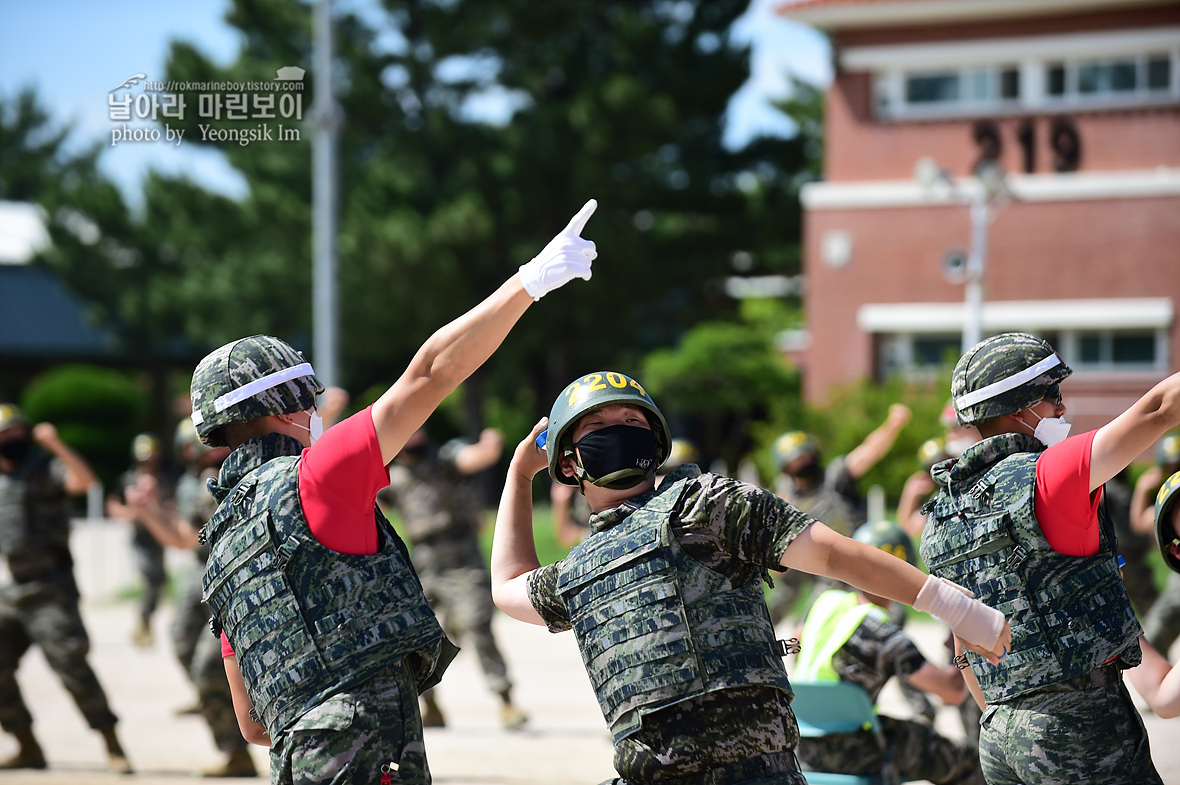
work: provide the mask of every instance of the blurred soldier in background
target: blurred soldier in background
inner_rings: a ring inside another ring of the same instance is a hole
[[[912,538],[920,538],[926,517],[921,510],[923,503],[932,496],[937,488],[930,473],[931,468],[936,464],[951,457],[947,450],[945,438],[933,438],[924,442],[918,449],[917,458],[921,468],[909,476],[905,482],[898,504],[897,512],[898,522],[907,535]]]
[[[1154,514],[1154,500],[1165,479],[1180,471],[1180,433],[1168,433],[1157,442],[1155,465],[1143,473],[1136,482],[1132,497],[1130,514],[1132,527],[1138,535],[1151,536],[1155,529]],[[1173,572],[1168,575],[1167,581],[1143,619],[1144,632],[1151,644],[1166,657],[1180,634],[1180,574]]]
[[[106,510],[108,517],[125,520],[133,525],[132,546],[137,567],[143,579],[143,592],[141,597],[139,623],[131,637],[136,646],[150,647],[154,642],[151,620],[157,608],[167,580],[164,556],[164,546],[153,534],[150,527],[127,501],[129,489],[154,495],[165,505],[173,504],[172,496],[173,486],[163,475],[163,454],[160,440],[152,433],[140,433],[133,439],[131,450],[133,465],[119,478],[119,492],[107,497]]]
[[[951,705],[960,705],[967,696],[967,687],[959,670],[952,664],[939,665],[927,660],[901,626],[890,619],[889,609],[898,603],[861,591],[854,592],[832,589],[821,594],[807,614],[800,641],[801,649],[792,678],[798,681],[848,681],[862,686],[875,704],[882,689],[892,676]],[[969,744],[949,739],[936,732],[930,722],[918,722],[879,715],[888,749],[881,749],[871,732],[801,739],[798,752],[801,761],[818,771],[860,775],[879,773],[886,764],[903,780],[924,779],[939,785],[985,785],[976,750]],[[853,537],[915,565],[917,555],[906,532],[890,521],[862,524]]]
[[[40,647],[47,661],[71,695],[90,726],[101,733],[107,748],[109,769],[117,773],[131,773],[131,767],[115,733],[117,719],[87,659],[90,642],[79,611],[79,597],[69,545],[70,497],[84,494],[97,478],[83,458],[61,441],[51,423],[40,423],[34,428],[18,407],[5,402],[0,405],[0,550],[7,560],[12,582],[0,587],[0,727],[17,738],[18,754],[0,764],[0,768],[46,768],[47,762],[32,729],[32,718],[20,692],[15,673],[23,654],[34,644]]]
[[[824,467],[820,446],[813,437],[801,431],[786,432],[777,438],[772,446],[778,495],[800,510],[823,522],[838,533],[849,536],[867,519],[867,505],[856,483],[888,454],[901,430],[910,419],[910,409],[900,402],[890,405],[886,420],[866,436],[860,444],[845,456],[837,456]],[[773,622],[777,624],[786,618],[806,587],[815,586],[813,593],[831,587],[830,583],[817,584],[812,576],[793,569],[777,581],[768,601]]]
[[[208,546],[199,543],[197,533],[216,510],[217,502],[207,488],[207,480],[216,477],[220,466],[230,451],[225,447],[209,448],[200,442],[190,418],[184,418],[176,427],[175,448],[185,468],[176,485],[177,539],[171,545],[190,548],[194,555],[194,564],[187,574],[178,598],[172,633],[176,656],[197,693],[197,705],[192,709],[201,715],[208,725],[217,747],[226,757],[222,764],[201,772],[206,777],[252,777],[258,773],[238,725],[222,661],[220,641],[209,629],[210,611],[202,599],[202,578],[209,551]]]
[[[449,637],[459,643],[470,642],[474,647],[488,688],[501,699],[501,724],[508,730],[519,730],[528,719],[513,703],[506,664],[493,636],[492,621],[495,610],[485,558],[479,545],[479,534],[484,526],[484,499],[475,475],[496,465],[503,451],[503,441],[499,430],[485,429],[476,443],[454,438],[440,448],[430,442],[425,426],[414,433],[389,467],[390,485],[378,494],[380,504],[399,510],[411,547],[411,558],[429,602]],[[445,727],[445,719],[431,689],[421,695],[423,724],[427,727]]]

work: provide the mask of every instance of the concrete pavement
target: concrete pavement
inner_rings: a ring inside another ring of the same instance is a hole
[[[515,684],[514,698],[531,719],[523,732],[506,732],[499,727],[499,700],[484,687],[475,654],[468,648],[460,653],[436,693],[449,724],[445,729],[427,729],[426,744],[435,783],[442,785],[594,785],[613,775],[609,738],[571,634],[552,635],[543,628],[516,622],[499,613],[494,626]],[[86,521],[75,527],[74,550],[85,601],[83,612],[92,640],[91,661],[120,719],[119,734],[137,773],[133,781],[153,785],[187,785],[202,782],[197,772],[221,761],[208,730],[199,716],[176,716],[175,709],[192,703],[194,695],[173,656],[168,633],[172,606],[163,606],[154,621],[155,645],[147,649],[134,648],[130,639],[136,616],[135,602],[121,598],[137,579],[130,566],[127,531],[117,524]],[[45,771],[4,772],[0,779],[6,785],[123,782],[133,779],[107,773],[102,739],[86,726],[74,703],[36,649],[25,656],[18,677],[51,767]],[[1180,720],[1166,721],[1145,715],[1156,763],[1167,785],[1180,785]],[[911,625],[920,648],[932,658],[942,656],[942,629],[934,623]],[[905,717],[910,711],[892,684],[882,696],[883,712]],[[936,723],[948,735],[962,734],[955,711],[943,707]],[[171,570],[192,569],[185,553],[169,552]],[[0,733],[0,758],[16,751],[12,738]],[[268,769],[265,749],[252,749],[263,778]]]

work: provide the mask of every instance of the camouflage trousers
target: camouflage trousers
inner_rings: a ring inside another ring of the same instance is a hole
[[[481,565],[418,573],[425,595],[448,637],[466,648],[470,646],[476,652],[486,684],[492,692],[499,694],[510,690],[511,683],[508,677],[506,664],[493,636],[492,623],[495,607],[492,601],[490,579],[486,569]]]
[[[416,689],[407,669],[400,663],[347,692],[331,697],[304,715],[289,728],[272,739],[270,766],[272,785],[371,784],[381,783],[382,773],[389,772],[392,785],[429,785],[431,778],[427,762]]]
[[[197,563],[186,579],[178,601],[172,628],[172,636],[175,653],[182,667],[196,690],[198,705],[219,750],[227,754],[248,749],[249,745],[242,736],[232,704],[232,698],[224,668],[219,637],[212,635],[209,625],[210,612],[206,604],[201,601],[201,571]]]
[[[1040,783],[1086,783],[1090,785],[1162,785],[1162,781],[1152,762],[1146,730],[1120,675],[1116,673],[1085,689],[1071,689],[1058,685],[986,707],[981,721],[980,758],[989,785],[1036,785]],[[1109,666],[1098,673],[1110,673],[1114,667]]]
[[[144,579],[144,588],[140,604],[140,616],[145,623],[149,621],[158,606],[166,581],[164,547],[137,523],[132,543],[137,568]]]
[[[746,761],[742,761],[707,772],[693,775],[667,775],[648,780],[616,778],[605,781],[599,785],[645,785],[650,782],[654,785],[808,785],[804,775],[800,772],[794,756],[791,752],[770,754]]]
[[[1172,646],[1180,635],[1180,574],[1170,572],[1163,591],[1153,604],[1143,621],[1144,632],[1149,642],[1166,657]]]
[[[977,753],[969,744],[941,736],[929,724],[879,715],[886,747],[883,751],[876,737],[869,731],[801,739],[798,750],[799,758],[810,771],[871,776],[880,774],[888,761],[892,771],[903,780],[927,780],[938,785],[985,785]]]
[[[58,676],[90,726],[97,730],[113,727],[118,720],[111,710],[106,696],[87,658],[90,642],[79,611],[77,590],[72,575],[58,579],[0,586],[0,727],[9,732],[28,730],[32,724],[32,717],[23,699],[16,678],[16,672],[21,658],[32,645],[40,647],[49,665]]]

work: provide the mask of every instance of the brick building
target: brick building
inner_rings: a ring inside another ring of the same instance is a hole
[[[803,0],[778,6],[779,14],[827,33],[832,45],[835,77],[825,97],[824,180],[804,189],[804,266],[809,340],[802,356],[806,398],[822,401],[831,387],[866,376],[928,373],[949,356],[958,356],[964,334],[1026,330],[1051,340],[1075,371],[1064,387],[1075,432],[1102,425],[1165,376],[1180,369],[1180,331],[1175,314],[1180,295],[1180,2],[1158,0]],[[981,291],[982,306],[969,306],[972,290]]]

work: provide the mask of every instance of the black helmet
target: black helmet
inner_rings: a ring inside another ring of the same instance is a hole
[[[244,422],[268,415],[287,414],[314,408],[318,394],[323,392],[323,385],[316,379],[312,367],[299,352],[282,340],[270,336],[258,335],[228,343],[206,356],[197,366],[191,382],[192,420],[201,441],[210,447],[227,446],[221,428],[229,423]]]
[[[568,385],[554,402],[549,418],[546,446],[550,478],[561,484],[575,486],[579,484],[578,480],[562,473],[557,466],[561,457],[572,454],[574,450],[571,435],[574,424],[587,413],[611,404],[630,404],[645,410],[649,415],[649,421],[656,443],[656,458],[651,473],[667,459],[671,450],[671,441],[667,424],[662,413],[642,386],[629,376],[616,372],[604,371],[586,375]]]
[[[993,418],[1022,411],[1038,403],[1052,393],[1052,389],[1072,373],[1049,343],[1026,333],[1005,333],[981,341],[965,353],[957,363],[952,376],[951,390],[959,425],[966,427]]]
[[[853,533],[853,539],[872,546],[904,560],[912,565],[916,565],[913,544],[911,538],[896,524],[887,520],[880,520],[863,524]]]
[[[1168,522],[1173,508],[1180,500],[1180,472],[1176,472],[1165,481],[1157,493],[1155,508],[1155,533],[1157,542],[1164,560],[1168,567],[1175,572],[1180,573],[1180,561],[1171,552],[1170,545],[1172,541],[1178,534]]]

